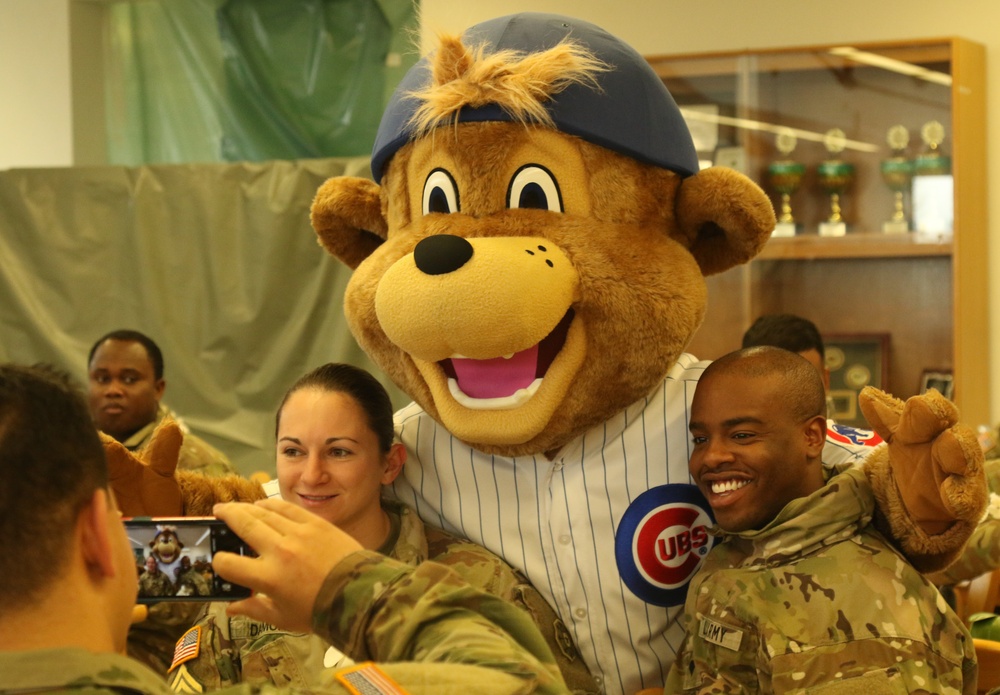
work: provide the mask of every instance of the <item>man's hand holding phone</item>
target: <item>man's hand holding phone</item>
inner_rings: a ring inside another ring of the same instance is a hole
[[[230,604],[227,610],[230,614],[240,614],[293,631],[310,631],[315,600],[328,574],[342,560],[350,554],[363,548],[355,539],[328,522],[309,512],[283,500],[272,498],[252,503],[225,503],[215,505],[213,512],[257,553],[257,557],[249,557],[221,551],[214,556],[213,565],[216,573],[232,582],[251,588],[255,592],[252,597]]]

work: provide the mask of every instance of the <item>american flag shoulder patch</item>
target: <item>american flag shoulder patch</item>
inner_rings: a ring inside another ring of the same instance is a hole
[[[369,661],[336,672],[335,677],[352,695],[406,695],[406,691],[375,664]]]
[[[201,626],[194,626],[182,635],[176,644],[172,662],[168,670],[170,672],[182,663],[189,661],[197,657],[200,651]]]

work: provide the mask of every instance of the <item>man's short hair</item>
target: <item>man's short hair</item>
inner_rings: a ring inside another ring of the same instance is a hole
[[[108,472],[103,447],[81,392],[65,373],[45,365],[27,366],[0,363],[0,537],[0,606],[37,601],[64,569],[77,517],[96,489],[108,487]]]
[[[730,353],[710,363],[701,376],[698,384],[706,383],[716,374],[734,374],[754,378],[767,378],[775,380],[780,384],[783,402],[779,407],[786,407],[797,421],[802,421],[825,413],[826,405],[825,388],[819,373],[809,361],[795,352],[773,346],[754,346]]]
[[[789,314],[773,314],[760,316],[743,335],[742,348],[767,345],[782,348],[789,351],[799,353],[814,349],[821,357],[825,356],[824,344],[820,332],[813,322],[800,316]]]
[[[87,366],[89,367],[99,346],[107,340],[113,340],[125,342],[137,342],[143,346],[153,367],[154,377],[157,381],[163,378],[164,370],[164,362],[161,350],[153,340],[141,332],[129,329],[119,329],[108,333],[97,340],[92,346],[88,355]]]

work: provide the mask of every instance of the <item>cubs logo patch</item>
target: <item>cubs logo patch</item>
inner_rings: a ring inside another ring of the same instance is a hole
[[[874,431],[838,424],[834,424],[828,428],[827,433],[828,439],[840,443],[859,446],[866,446],[873,447],[883,443],[882,438]]]
[[[695,485],[672,484],[655,487],[639,495],[630,505],[620,521],[615,540],[616,560],[620,574],[625,584],[634,595],[651,604],[667,607],[682,605],[685,599],[688,584],[714,543],[714,539],[709,533],[709,529],[714,523],[714,517],[706,500]]]

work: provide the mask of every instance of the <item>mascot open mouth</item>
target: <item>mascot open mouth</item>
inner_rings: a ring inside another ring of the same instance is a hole
[[[508,409],[520,406],[535,394],[549,368],[562,348],[575,313],[570,309],[551,332],[542,341],[527,349],[505,356],[488,359],[471,359],[456,355],[439,362],[448,379],[449,393],[462,405],[471,409]]]

